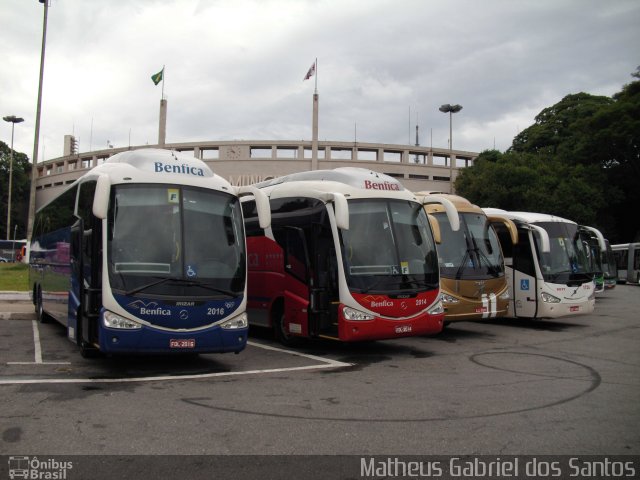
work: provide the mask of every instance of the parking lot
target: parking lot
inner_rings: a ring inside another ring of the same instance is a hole
[[[243,353],[189,357],[134,357],[83,359],[58,324],[39,324],[29,318],[0,319],[0,398],[3,404],[0,449],[4,455],[146,454],[415,455],[640,455],[640,318],[640,286],[621,285],[599,297],[594,315],[544,321],[502,319],[484,323],[454,323],[439,335],[351,345],[312,340],[296,351],[280,347],[266,332],[256,331]]]

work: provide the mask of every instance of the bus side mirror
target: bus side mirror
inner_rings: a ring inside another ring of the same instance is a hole
[[[349,230],[349,210],[348,203],[344,195],[337,193],[332,193],[333,199],[336,222],[337,228],[344,230]]]
[[[254,196],[259,223],[260,228],[265,229],[271,225],[271,215],[269,198],[258,188],[251,186],[243,186],[237,188],[237,195],[240,197],[250,195]]]
[[[434,240],[437,244],[441,244],[441,233],[438,221],[432,214],[427,214],[428,219],[433,233],[434,239]]]
[[[511,241],[514,245],[518,243],[518,233],[517,228],[514,222],[507,218],[502,216],[498,216],[487,214],[488,220],[492,223],[502,223],[508,231],[510,235]]]
[[[107,174],[101,174],[98,178],[94,198],[92,210],[95,216],[100,219],[105,219],[107,216],[110,193],[110,180]]]
[[[456,208],[451,201],[441,196],[437,195],[427,195],[423,197],[422,202],[423,205],[431,204],[435,203],[440,204],[444,207],[445,211],[450,223],[452,231],[458,231],[460,227],[460,222],[458,212]]]

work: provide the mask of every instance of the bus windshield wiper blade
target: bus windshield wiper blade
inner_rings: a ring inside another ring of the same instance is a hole
[[[202,281],[196,280],[174,279],[176,280],[184,285],[189,286],[197,286],[205,289],[223,294],[231,298],[235,298],[239,295],[238,293],[216,287],[212,286],[212,285]]]
[[[407,284],[413,284],[419,286],[423,286],[432,289],[438,288],[439,287],[439,283],[431,283],[426,281],[416,280],[405,280],[400,282],[400,286],[402,287],[402,285]]]
[[[166,282],[172,280],[180,280],[174,278],[168,277],[164,277],[160,279],[150,283],[146,284],[125,292],[125,295],[130,296],[152,287]],[[159,277],[154,277],[157,278]]]
[[[125,295],[130,296],[152,287],[168,282],[172,282],[187,286],[195,286],[222,294],[232,298],[239,296],[237,294],[231,291],[218,288],[201,281],[181,279],[182,278],[169,277],[165,277],[153,282],[149,283],[125,292]]]

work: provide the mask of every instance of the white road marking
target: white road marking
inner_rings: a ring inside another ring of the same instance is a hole
[[[297,367],[291,367],[268,369],[260,369],[232,372],[223,372],[204,374],[146,377],[116,378],[87,378],[33,379],[0,379],[0,385],[48,384],[112,383],[154,382],[158,381],[203,379],[229,376],[252,375],[257,374],[276,373],[346,367],[352,366],[352,364],[307,354],[279,348],[248,341],[247,344],[255,347],[310,359],[321,363],[312,365]]]
[[[67,365],[71,362],[43,362],[42,355],[42,351],[39,332],[38,325],[37,321],[33,320],[32,323],[33,332],[34,348],[34,362],[7,362],[7,365]]]

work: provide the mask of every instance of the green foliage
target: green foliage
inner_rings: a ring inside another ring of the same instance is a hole
[[[614,243],[637,241],[640,237],[640,216],[635,213],[640,202],[640,80],[635,80],[611,98],[583,93],[568,95],[555,105],[544,109],[535,119],[535,123],[515,137],[511,146],[504,154],[494,150],[482,152],[473,166],[462,171],[456,181],[456,192],[481,206],[554,214],[574,220],[579,223],[597,227]],[[633,77],[640,79],[640,66]]]
[[[5,143],[0,140],[0,219],[0,239],[13,238],[15,224],[17,225],[16,238],[25,238],[26,236],[29,197],[30,191],[30,177],[31,165],[28,158],[24,153],[14,152],[13,158],[12,181],[11,222],[11,231],[7,238],[6,225],[8,198],[8,190],[10,171],[11,148]]]
[[[28,265],[21,263],[0,263],[0,291],[28,291]]]

